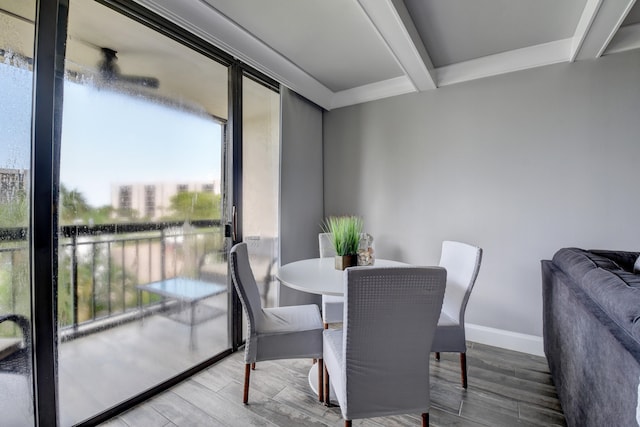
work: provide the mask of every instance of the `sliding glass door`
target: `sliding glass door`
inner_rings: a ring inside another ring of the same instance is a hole
[[[31,317],[30,267],[28,246],[30,205],[29,192],[33,66],[35,1],[24,1],[20,2],[0,0],[0,425],[15,426],[32,425],[34,421],[33,410],[31,351],[29,344]]]
[[[224,164],[228,101],[228,66],[155,31],[99,3],[83,0],[70,0],[69,11],[61,142],[58,270],[59,404],[61,425],[71,425],[106,410],[230,348],[229,332],[228,288],[224,226],[226,222]]]
[[[246,241],[250,247],[251,261],[266,306],[276,305],[277,288],[274,276],[279,254],[278,210],[280,157],[279,131],[280,107],[278,85],[223,52],[130,1],[72,0],[61,2],[50,0],[0,0],[0,259],[0,425],[49,424],[56,416],[60,425],[95,424],[135,404],[141,395],[167,388],[227,354],[242,343],[242,313],[228,276],[227,253],[234,241]]]
[[[279,195],[280,147],[280,100],[279,93],[263,84],[245,76],[242,80],[243,95],[242,128],[242,203],[243,211],[242,220],[243,240],[247,243],[250,260],[262,299],[263,305],[267,307],[275,306],[277,301],[278,283],[275,279],[275,270],[278,264],[279,250],[278,207]]]

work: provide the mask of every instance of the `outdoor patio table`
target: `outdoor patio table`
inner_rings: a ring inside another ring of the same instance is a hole
[[[194,325],[208,319],[215,317],[216,310],[212,307],[208,307],[206,311],[210,312],[199,318],[196,317],[196,304],[200,301],[204,299],[227,291],[227,286],[220,284],[182,277],[171,278],[137,286],[139,290],[148,292],[159,295],[164,297],[178,300],[179,304],[185,303],[189,305],[190,310],[188,319],[183,319],[178,312],[178,316],[169,316],[173,319],[183,323],[187,323],[190,327],[190,345],[193,349],[195,346]]]

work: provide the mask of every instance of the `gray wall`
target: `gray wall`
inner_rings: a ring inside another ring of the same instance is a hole
[[[284,264],[307,258],[318,257],[318,234],[323,217],[322,117],[322,110],[286,88],[281,87],[281,155],[280,190],[280,263]],[[290,305],[308,303],[320,303],[321,297],[296,291],[285,286],[280,286],[279,295],[279,305]]]
[[[469,303],[466,321],[473,324],[536,336],[542,336],[542,310],[540,260],[551,258],[556,250],[564,246],[640,250],[640,53],[625,53],[584,62],[560,64],[444,87],[426,93],[406,95],[335,110],[324,114],[325,214],[353,213],[364,216],[366,229],[375,236],[377,256],[421,264],[437,264],[442,240],[449,239],[469,242],[485,248],[483,264]]]

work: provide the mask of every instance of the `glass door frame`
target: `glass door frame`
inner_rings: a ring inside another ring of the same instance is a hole
[[[32,366],[34,422],[38,426],[52,425],[52,420],[58,425],[57,373],[57,322],[56,318],[58,222],[57,208],[58,204],[59,169],[63,80],[63,68],[59,61],[64,59],[68,5],[67,0],[39,0],[36,5],[35,40],[33,74],[32,129],[30,177],[30,231],[29,235],[32,311],[31,323],[32,345]]]
[[[58,425],[57,334],[56,302],[57,298],[58,201],[65,48],[69,4],[69,0],[38,0],[36,7],[32,131],[31,152],[30,229],[29,239],[32,301],[33,373],[33,405],[35,426]],[[248,77],[279,93],[279,83],[183,29],[130,0],[94,0],[173,39],[229,68],[229,115],[226,128],[228,157],[223,179],[229,197],[225,212],[227,218],[226,235],[232,245],[242,240],[242,76]],[[242,345],[242,306],[234,288],[230,286],[229,299],[229,331],[230,345],[228,349],[180,373],[118,405],[93,416],[77,425],[95,425],[129,409],[228,356]]]
[[[230,231],[228,235],[232,246],[243,241],[244,236],[243,223],[243,142],[243,129],[242,125],[243,109],[243,77],[247,77],[266,88],[278,93],[280,88],[278,82],[256,71],[242,63],[238,61],[231,65],[230,72],[229,98],[230,102],[229,109],[229,136],[232,155],[232,165],[233,175],[229,181],[231,198],[228,228]],[[232,286],[231,299],[229,306],[233,314],[233,322],[230,322],[230,336],[232,340],[232,351],[235,352],[244,342],[242,327],[243,308],[234,288]]]

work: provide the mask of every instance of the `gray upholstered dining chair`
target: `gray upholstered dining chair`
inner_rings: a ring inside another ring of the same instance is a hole
[[[30,323],[28,319],[24,316],[16,314],[7,314],[5,315],[0,315],[0,323],[8,322],[12,322],[20,329],[22,336],[21,342],[17,343],[16,348],[12,349],[4,354],[0,350],[0,373],[12,373],[29,375],[31,363],[29,359],[31,354],[31,338]]]
[[[343,318],[344,302],[344,298],[341,296],[322,295],[322,316],[324,324],[324,328],[327,329],[330,323],[341,323]],[[336,252],[331,241],[331,233],[319,233],[318,237],[319,243],[319,253],[321,258],[330,257],[334,257]]]
[[[460,352],[461,378],[463,388],[467,388],[466,338],[464,317],[468,301],[479,271],[483,252],[481,248],[469,244],[452,241],[443,241],[439,265],[447,270],[447,280],[445,296],[431,351],[435,353],[436,360],[440,360],[440,352]]]
[[[394,267],[350,268],[345,271],[345,309],[342,329],[328,329],[323,332],[325,373],[325,402],[329,404],[329,389],[332,385],[347,427],[353,419],[414,413],[422,413],[423,426],[427,426],[430,401],[429,364],[425,362],[429,357],[434,332],[441,309],[446,284],[446,270],[439,267],[412,267]]]
[[[246,243],[238,243],[231,249],[229,258],[232,280],[242,303],[247,319],[247,333],[245,347],[245,375],[244,382],[243,403],[247,404],[250,378],[250,370],[255,368],[255,363],[259,361],[295,358],[318,358],[318,399],[323,402],[322,351],[322,336],[323,326],[318,306],[313,304],[308,305],[266,308],[262,308],[260,295],[250,266]]]

